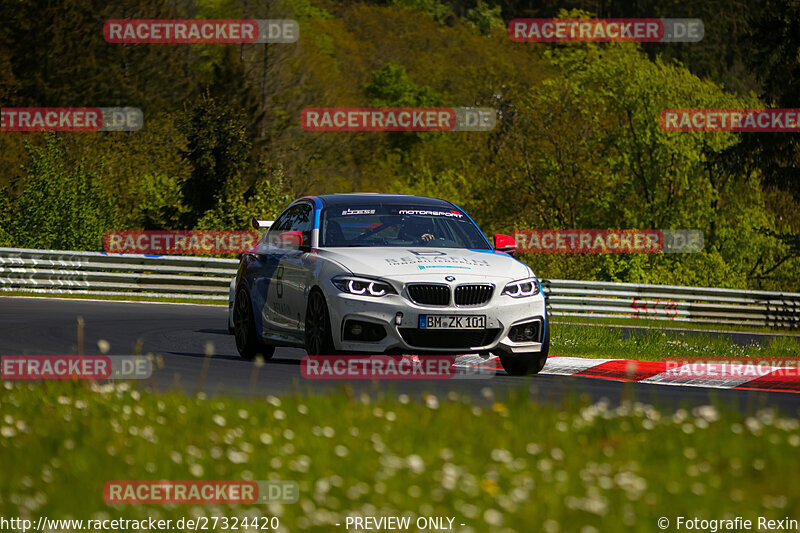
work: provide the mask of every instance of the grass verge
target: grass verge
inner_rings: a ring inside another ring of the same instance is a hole
[[[769,327],[727,324],[713,324],[683,321],[658,320],[645,318],[596,318],[591,315],[577,316],[560,316],[550,315],[551,323],[568,324],[578,325],[582,324],[622,326],[643,326],[648,328],[666,330],[713,331],[738,332],[745,333],[767,333],[783,335],[794,335],[800,337],[798,330],[784,327]]]
[[[454,516],[455,532],[547,531],[552,532],[659,531],[657,520],[664,515],[674,524],[677,516],[709,518],[783,518],[800,507],[800,485],[787,473],[800,471],[800,421],[767,409],[745,415],[711,406],[667,412],[638,403],[613,408],[604,403],[590,405],[576,401],[557,406],[534,405],[523,388],[495,400],[487,389],[480,405],[454,393],[443,399],[423,394],[421,398],[389,395],[374,400],[345,390],[323,396],[269,397],[265,400],[193,397],[175,393],[156,395],[120,383],[103,386],[72,382],[17,384],[6,382],[0,390],[0,458],[4,467],[0,492],[0,515],[9,516],[90,519],[201,516],[279,516],[282,531],[342,532],[346,515]],[[301,496],[296,504],[261,506],[211,505],[106,505],[102,495],[106,480],[218,480],[280,479],[298,481]]]

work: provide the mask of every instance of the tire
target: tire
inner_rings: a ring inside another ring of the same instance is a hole
[[[240,289],[237,294],[234,301],[233,317],[234,325],[234,333],[237,349],[242,359],[250,361],[260,354],[265,360],[270,359],[274,353],[275,347],[263,344],[259,339],[255,326],[251,301],[248,292],[244,289]]]
[[[544,367],[548,358],[550,341],[549,328],[549,321],[545,326],[544,338],[542,344],[542,350],[538,353],[530,355],[513,355],[499,354],[500,361],[503,368],[509,375],[516,376],[521,376],[538,374]]]
[[[335,354],[335,350],[332,338],[332,331],[330,321],[330,317],[325,299],[321,291],[317,290],[313,290],[309,295],[306,313],[305,326],[305,344],[308,355],[331,355]]]

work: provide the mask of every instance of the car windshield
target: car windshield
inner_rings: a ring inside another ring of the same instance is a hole
[[[462,212],[454,208],[422,206],[369,204],[369,205],[327,207],[322,213],[320,231],[320,247],[403,247],[407,246],[422,247],[481,249],[491,249],[485,237],[470,219]]]

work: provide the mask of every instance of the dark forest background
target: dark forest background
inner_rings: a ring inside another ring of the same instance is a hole
[[[464,207],[488,234],[520,228],[698,228],[706,234],[703,254],[523,255],[541,277],[698,285],[800,291],[800,139],[797,134],[663,133],[658,126],[659,111],[666,107],[800,107],[800,3],[790,0],[591,1],[289,0],[120,0],[3,0],[0,4],[0,106],[131,106],[143,109],[146,123],[139,132],[93,133],[0,133],[0,246],[100,250],[102,233],[112,229],[246,229],[250,216],[273,217],[297,195],[355,191],[400,192],[447,198]],[[649,44],[539,44],[510,42],[505,28],[509,19],[558,16],[701,18],[706,34],[702,43]],[[300,111],[305,107],[374,106],[478,106],[498,109],[498,126],[493,132],[415,133],[309,133],[299,126]],[[301,26],[300,41],[290,44],[206,45],[106,44],[102,31],[105,20],[124,18],[295,18]]]

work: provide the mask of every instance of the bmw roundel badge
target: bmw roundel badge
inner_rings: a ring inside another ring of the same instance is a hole
[[[455,281],[455,277],[453,276],[447,276],[446,275],[445,280],[449,282]]]

